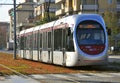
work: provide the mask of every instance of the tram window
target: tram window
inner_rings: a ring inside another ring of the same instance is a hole
[[[43,50],[47,50],[47,32],[43,32]]]
[[[79,44],[84,45],[88,45],[93,44],[91,45],[98,44],[104,44],[105,40],[104,35],[104,33],[102,29],[80,29],[82,30],[78,30],[77,36],[79,43]]]
[[[42,47],[42,33],[39,34],[39,39],[40,39],[39,41],[40,45],[39,43],[41,49]]]
[[[48,48],[51,48],[51,32],[48,32]]]
[[[69,27],[67,30],[67,36],[70,36],[71,35],[71,31]]]
[[[57,30],[54,30],[54,50],[57,50]]]
[[[28,51],[30,43],[29,39],[29,35],[27,35],[26,38],[26,48]]]
[[[70,28],[64,28],[66,29],[62,29],[62,48],[65,48],[67,52],[68,51],[74,51],[73,37],[73,34],[71,34]]]
[[[24,36],[24,50],[26,50],[26,38],[28,37]]]
[[[62,35],[61,37],[62,33],[62,29],[58,29],[54,31],[54,50],[60,51],[62,48]]]
[[[35,32],[33,35],[33,49],[36,50],[37,48],[37,34]]]
[[[26,49],[28,50],[30,46],[30,39],[29,35],[27,35],[26,44]]]
[[[21,36],[20,39],[20,49],[23,50],[24,48],[24,36]]]
[[[40,42],[39,35],[40,37],[39,32],[38,30],[37,35],[37,50],[39,50]]]
[[[30,38],[29,42],[30,40],[30,48],[32,51],[33,47],[33,35],[31,33]]]
[[[34,46],[35,42],[35,34],[33,32],[33,51],[35,48],[35,44]]]
[[[64,29],[62,31],[62,47],[65,48],[66,48],[66,42],[67,44],[66,40],[67,42],[67,36],[66,38],[67,34],[66,36],[67,32],[67,31],[68,30]]]
[[[46,32],[46,51],[48,47],[48,32]]]
[[[28,39],[27,41],[28,38],[26,34],[26,43],[25,41],[26,45],[26,51],[28,47]]]
[[[67,28],[63,29],[65,28],[61,29],[54,30],[54,50],[61,51],[64,47],[66,50],[67,51],[73,51],[74,49],[73,40],[73,36],[69,30],[67,29],[69,28],[65,29]],[[69,36],[68,34],[69,32]]]
[[[33,34],[33,51],[35,48],[35,34]]]
[[[74,51],[74,47],[73,38],[73,34],[69,34],[71,35],[67,36],[67,48],[66,46],[67,50],[68,51]]]
[[[30,49],[30,35],[28,35],[28,49]]]

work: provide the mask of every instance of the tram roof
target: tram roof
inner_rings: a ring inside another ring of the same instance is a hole
[[[26,30],[22,30],[20,33],[20,35],[25,33]]]
[[[76,14],[74,15],[68,16],[61,19],[58,19],[58,20],[47,23],[46,23],[42,25],[38,25],[38,26],[27,29],[20,32],[20,34],[28,33],[33,31],[37,31],[38,30],[47,28],[55,26],[62,24],[68,23],[69,27],[73,26],[73,25],[75,22],[74,21],[77,16],[81,16],[82,19],[85,15],[86,16],[90,15],[91,17],[92,15],[96,16],[94,15],[98,16],[98,14],[82,14],[80,15]]]
[[[33,28],[33,31],[38,31],[40,28],[40,26],[37,26]]]

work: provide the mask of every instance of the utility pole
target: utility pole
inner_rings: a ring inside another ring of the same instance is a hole
[[[50,9],[49,11],[50,7],[51,0],[49,0],[47,7],[47,11],[48,21],[50,21]]]
[[[16,0],[14,0],[14,57],[12,58],[16,59],[16,52],[17,46],[16,43],[17,45],[16,40]]]

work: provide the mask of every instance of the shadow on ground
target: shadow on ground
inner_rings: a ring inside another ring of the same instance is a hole
[[[76,70],[81,70],[86,71],[90,71],[103,72],[120,72],[120,63],[108,63],[107,65],[103,65],[95,66],[97,65],[93,66],[84,66],[76,67],[72,67],[69,69]]]

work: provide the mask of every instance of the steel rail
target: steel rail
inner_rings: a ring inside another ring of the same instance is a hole
[[[17,75],[22,77],[26,79],[31,79],[35,81],[39,82],[39,81],[29,76],[28,76],[16,71],[16,70],[10,68],[2,64],[0,64],[0,66],[7,69],[11,71]]]

